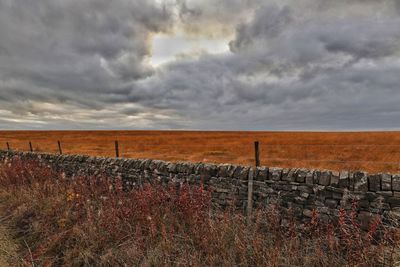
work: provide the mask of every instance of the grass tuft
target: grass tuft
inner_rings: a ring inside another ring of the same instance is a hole
[[[338,266],[396,266],[400,241],[399,228],[389,228],[378,218],[372,222],[367,232],[361,230],[356,214],[356,202],[351,211],[340,210],[338,224],[323,224],[314,210],[312,221],[301,227],[290,213],[284,217],[279,205],[272,205],[263,209],[256,209],[250,224],[243,214],[231,208],[220,210],[213,209],[211,203],[211,192],[200,186],[175,186],[145,185],[139,189],[127,192],[122,189],[122,180],[103,177],[78,177],[74,179],[67,179],[36,162],[22,161],[17,158],[4,163],[0,167],[0,200],[1,212],[11,230],[13,240],[20,245],[14,256],[22,265],[39,266],[181,266]]]

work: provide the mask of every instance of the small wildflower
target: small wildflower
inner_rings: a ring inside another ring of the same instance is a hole
[[[81,196],[77,193],[71,192],[69,192],[68,191],[67,196],[66,198],[68,202],[73,201],[73,200],[78,198]]]
[[[74,198],[74,193],[72,192],[68,192],[67,195],[67,201],[69,202],[73,200]]]
[[[57,221],[58,227],[63,228],[65,228],[67,221],[67,220],[63,218],[61,219],[60,219]]]

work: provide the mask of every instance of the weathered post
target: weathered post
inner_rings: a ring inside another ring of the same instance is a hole
[[[7,142],[6,141],[7,146],[7,150],[10,151],[11,150],[10,147],[9,143]]]
[[[260,160],[259,155],[260,157],[259,148],[259,142],[257,141],[255,141],[255,163],[256,167],[260,166]]]
[[[59,154],[62,155],[62,151],[61,142],[59,141],[57,141],[58,143]]]
[[[252,168],[250,168],[248,176],[248,190],[247,207],[247,211],[246,209],[247,215],[247,223],[250,224],[251,222],[251,218],[253,206],[253,181],[254,177],[253,177],[256,172],[256,169]],[[259,150],[259,142],[257,141],[256,140],[254,144],[255,146],[255,164],[256,168],[260,166],[260,162],[259,155],[260,155]]]
[[[253,168],[250,168],[248,176],[248,190],[247,209],[247,223],[250,224],[251,222],[251,217],[253,206],[253,178],[254,172]]]
[[[31,141],[29,141],[30,152],[33,152],[33,149]]]
[[[119,144],[117,140],[115,142],[115,148],[116,158],[119,158]]]

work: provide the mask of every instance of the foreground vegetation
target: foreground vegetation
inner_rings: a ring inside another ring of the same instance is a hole
[[[0,264],[7,262],[11,266],[185,266],[392,266],[399,264],[400,235],[398,229],[383,226],[380,220],[373,221],[368,232],[361,231],[356,218],[356,211],[340,211],[338,225],[321,223],[318,219],[318,213],[314,212],[311,222],[300,227],[289,213],[283,217],[278,205],[255,211],[251,220],[233,209],[220,210],[212,208],[211,193],[201,186],[195,187],[183,186],[179,188],[172,186],[147,185],[140,189],[127,192],[123,190],[121,181],[104,178],[81,177],[70,180],[35,162],[26,162],[17,159],[0,165]]]

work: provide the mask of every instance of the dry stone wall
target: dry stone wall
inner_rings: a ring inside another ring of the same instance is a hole
[[[285,208],[290,208],[299,219],[308,220],[312,215],[312,210],[317,210],[323,220],[335,220],[341,208],[350,210],[353,200],[357,200],[359,216],[365,227],[375,215],[383,215],[397,220],[400,216],[400,175],[393,175],[385,173],[369,175],[365,172],[359,172],[316,170],[292,168],[288,169],[261,167],[256,168],[227,164],[214,164],[182,162],[174,163],[157,160],[145,159],[121,159],[93,157],[78,155],[60,155],[40,153],[14,152],[0,151],[0,161],[17,156],[25,160],[36,160],[51,167],[59,172],[65,173],[67,177],[104,175],[113,178],[118,177],[122,178],[124,185],[128,188],[156,182],[181,184],[186,182],[190,184],[203,184],[212,190],[213,202],[221,207],[233,203],[239,208],[245,208],[247,204],[248,190],[248,181],[250,171],[253,178],[253,202],[255,206],[262,206],[278,201]]]

